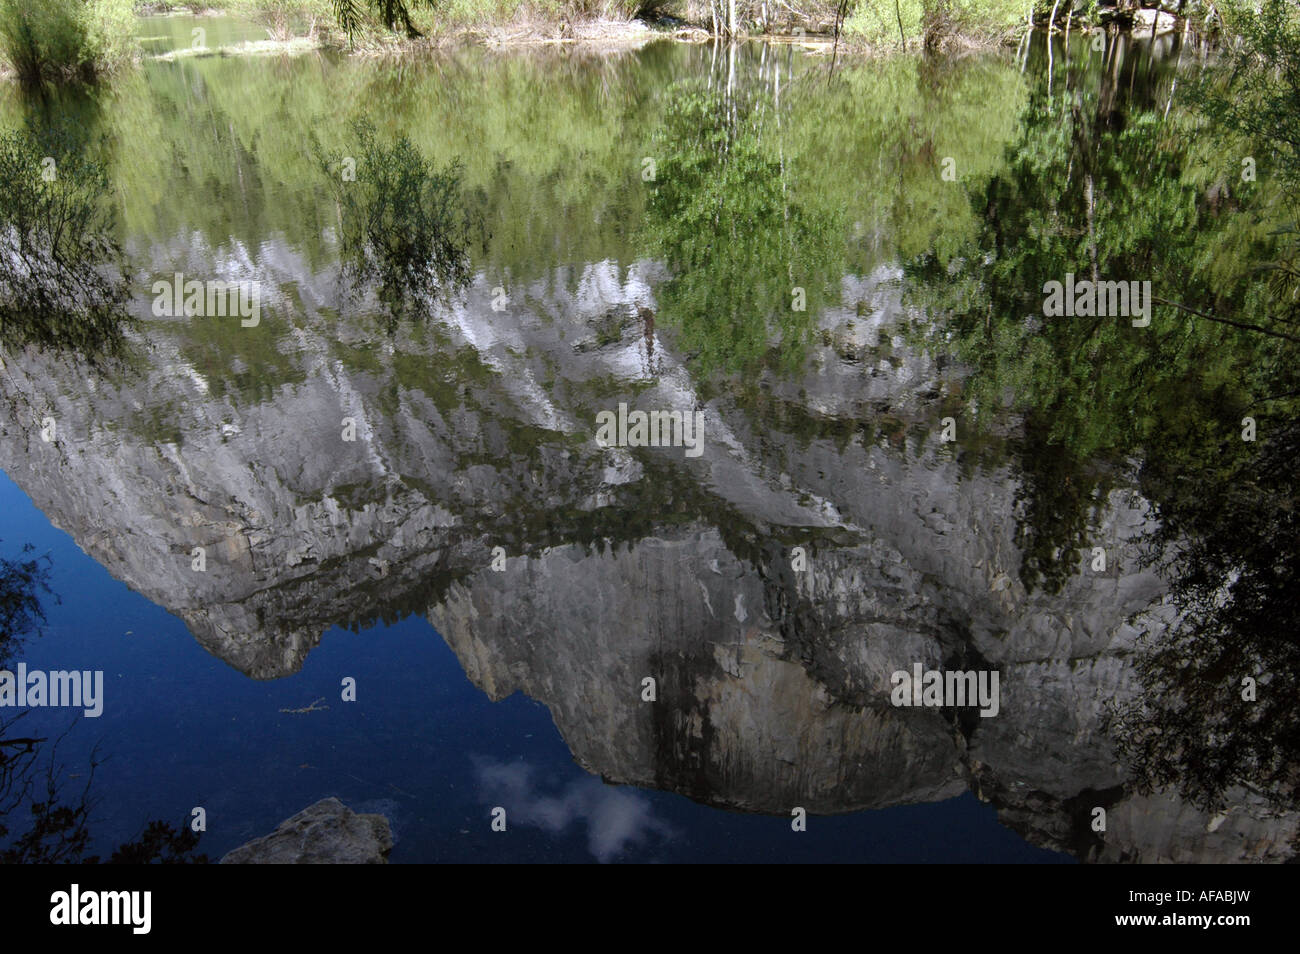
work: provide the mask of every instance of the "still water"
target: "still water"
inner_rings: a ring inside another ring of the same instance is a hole
[[[149,62],[87,94],[0,99],[0,121],[70,118],[107,167],[120,242],[135,270],[127,358],[92,368],[72,355],[7,351],[0,400],[0,554],[32,544],[51,566],[46,632],[22,647],[28,668],[104,670],[104,715],[32,712],[43,736],[61,732],[57,770],[79,785],[96,746],[94,849],[105,853],[155,817],[181,824],[201,805],[209,822],[200,847],[214,859],[326,795],[391,819],[394,860],[899,861],[1243,860],[1274,857],[1296,826],[1244,798],[1224,822],[1172,795],[1136,792],[1103,724],[1108,706],[1140,692],[1130,658],[1168,584],[1138,558],[1150,511],[1118,421],[1132,416],[1097,397],[1144,360],[1126,320],[1090,352],[1005,332],[976,360],[987,326],[974,302],[1010,318],[1033,313],[1041,275],[1087,270],[1090,227],[1101,230],[1102,271],[1129,255],[1175,273],[1204,240],[1182,217],[1198,190],[1190,144],[1169,130],[1184,51],[1165,39],[1093,50],[1083,43],[939,63],[830,61],[786,46],[654,44],[630,53],[446,51],[423,59],[193,55]],[[365,173],[367,134],[382,145],[402,138],[453,182],[458,236],[439,281],[350,259],[349,228],[369,211],[383,234],[402,234],[401,203],[352,206],[346,165]],[[916,666],[1000,673],[998,713],[891,705],[890,674]],[[620,407],[700,414],[700,451],[596,441],[598,415]],[[185,317],[154,306],[175,278],[257,284],[259,314]],[[235,21],[143,20],[151,48],[183,48],[200,22],[212,47],[257,36]],[[1201,413],[1193,399],[1157,378],[1151,392],[1189,417]],[[1047,371],[1038,348],[1073,354],[1066,373]],[[488,828],[494,806],[507,809],[507,833]],[[1099,805],[1110,819],[1104,839],[1089,827]],[[807,831],[791,831],[792,809],[808,811]]]

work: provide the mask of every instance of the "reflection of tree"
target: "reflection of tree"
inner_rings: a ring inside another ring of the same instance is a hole
[[[1215,456],[1234,465],[1188,470],[1178,469],[1161,475],[1160,530],[1153,540],[1153,554],[1171,571],[1173,600],[1182,616],[1171,631],[1154,640],[1137,664],[1145,692],[1141,700],[1117,711],[1113,724],[1121,752],[1128,757],[1145,788],[1175,784],[1205,807],[1214,808],[1230,786],[1245,785],[1294,808],[1300,750],[1300,617],[1300,476],[1295,468],[1300,449],[1300,421],[1293,417],[1266,426],[1255,453],[1241,454],[1239,437],[1230,434]],[[1248,677],[1257,682],[1253,700],[1243,698],[1243,680]]]
[[[1241,42],[1227,45],[1223,51],[1224,69],[1203,73],[1193,90],[1195,102],[1218,129],[1241,134],[1263,149],[1258,159],[1293,187],[1300,187],[1300,140],[1295,127],[1300,109],[1300,6],[1293,0],[1264,0],[1257,4],[1243,5],[1233,10],[1233,30],[1239,32]]]
[[[751,368],[765,358],[776,334],[787,362],[799,362],[828,288],[838,281],[843,260],[843,230],[838,213],[815,206],[815,194],[801,195],[781,145],[776,113],[769,100],[679,88],[667,108],[647,215],[647,231],[652,253],[663,257],[673,276],[659,289],[660,318],[679,331],[682,350],[695,352],[704,370]]]
[[[41,747],[49,739],[20,733],[26,712],[0,721],[0,863],[97,863],[99,858],[86,855],[92,835],[89,824],[92,810],[91,785],[99,760],[94,753],[84,782],[76,792],[67,793],[59,779],[61,773],[55,753],[59,739],[47,751]],[[48,558],[32,558],[29,544],[18,559],[0,558],[0,669],[7,669],[13,657],[27,639],[41,634],[45,620],[41,594],[50,594]],[[178,831],[164,821],[150,821],[139,838],[119,847],[109,859],[110,863],[173,863],[206,861],[206,857],[193,855],[199,836],[184,826]],[[8,822],[21,820],[23,824],[14,836]]]
[[[1109,67],[1091,84],[1068,85],[1050,96],[1040,83],[1025,112],[1020,139],[1009,149],[1007,168],[970,199],[981,224],[974,240],[952,261],[928,254],[906,265],[920,299],[943,312],[953,348],[975,370],[967,388],[982,420],[999,411],[1010,393],[1025,422],[1021,456],[1024,504],[1019,532],[1025,582],[1054,592],[1081,565],[1077,548],[1087,545],[1091,509],[1109,487],[1111,475],[1136,454],[1151,454],[1177,433],[1183,439],[1248,403],[1269,347],[1229,329],[1155,317],[1148,328],[1134,328],[1125,316],[1053,318],[1043,316],[1043,286],[1073,273],[1080,278],[1151,282],[1153,295],[1172,287],[1196,302],[1250,301],[1245,263],[1236,282],[1214,283],[1198,266],[1215,248],[1221,224],[1183,173],[1188,160],[1179,125],[1152,112],[1119,113],[1111,89],[1117,70]]]
[[[1241,162],[1259,176],[1281,189],[1267,189],[1279,221],[1276,246],[1259,267],[1268,280],[1271,307],[1247,311],[1233,317],[1185,309],[1203,320],[1247,322],[1252,329],[1293,342],[1300,342],[1300,223],[1296,219],[1300,196],[1300,137],[1295,132],[1300,123],[1300,5],[1293,0],[1263,0],[1256,8],[1250,5],[1233,10],[1234,29],[1241,31],[1241,41],[1226,48],[1221,69],[1204,71],[1192,88],[1192,100],[1208,120],[1217,146],[1234,160],[1226,165],[1234,173]],[[1232,192],[1251,187],[1237,185],[1236,176],[1222,175],[1212,187],[1216,201],[1232,200]]]
[[[356,282],[374,282],[394,324],[403,317],[424,317],[435,300],[463,288],[471,276],[470,249],[475,240],[484,238],[481,217],[476,214],[462,185],[462,171],[458,160],[437,170],[404,135],[389,146],[379,141],[371,124],[360,122],[353,125],[357,145],[352,156],[333,155],[325,162],[339,202],[342,252],[346,270]]]
[[[40,599],[40,593],[50,594],[48,583],[49,573],[48,558],[30,558],[33,547],[29,544],[22,549],[23,557],[17,560],[0,557],[0,668],[7,666],[19,642],[30,634],[38,633],[46,620]]]
[[[88,359],[121,352],[131,284],[122,252],[114,237],[107,203],[109,184],[104,170],[87,155],[85,146],[64,127],[39,127],[0,133],[0,266],[0,339],[9,344],[68,349]]]
[[[1005,172],[971,199],[982,224],[977,237],[953,264],[925,256],[907,267],[922,295],[945,313],[955,348],[975,370],[968,387],[982,416],[1010,401],[1024,418],[1025,525],[1021,527],[1027,582],[1054,588],[1082,562],[1070,550],[1089,542],[1086,514],[1111,472],[1137,459],[1139,488],[1154,508],[1158,528],[1147,537],[1148,558],[1170,578],[1174,621],[1166,628],[1153,626],[1135,663],[1144,689],[1138,702],[1115,711],[1109,725],[1141,788],[1174,786],[1210,807],[1233,786],[1247,786],[1293,806],[1300,722],[1292,707],[1300,671],[1296,606],[1298,489],[1295,459],[1300,442],[1296,341],[1250,327],[1260,315],[1286,314],[1291,291],[1255,266],[1274,259],[1277,237],[1268,235],[1271,209],[1257,209],[1253,233],[1197,187],[1188,116],[1125,110],[1114,88],[1118,68],[1112,62],[1092,89],[1074,87],[1071,73],[1055,99],[1039,88]],[[1052,319],[1042,316],[1042,285],[1070,273],[1089,278],[1094,269],[1104,279],[1151,280],[1154,294],[1227,321],[1200,319],[1183,310],[1156,310],[1149,327],[1133,328],[1126,317]],[[1241,437],[1244,417],[1255,419],[1260,437],[1253,443]],[[1243,677],[1258,680],[1256,702],[1242,699]]]
[[[1150,559],[1167,569],[1179,618],[1170,631],[1152,641],[1138,663],[1145,696],[1113,713],[1114,735],[1144,788],[1175,785],[1206,808],[1221,808],[1228,790],[1240,786],[1264,795],[1275,807],[1300,808],[1300,715],[1295,706],[1300,675],[1300,546],[1300,470],[1300,362],[1297,353],[1297,247],[1295,226],[1286,226],[1252,250],[1254,270],[1255,295],[1234,308],[1231,299],[1204,302],[1179,289],[1169,296],[1197,320],[1251,329],[1236,339],[1252,341],[1257,379],[1249,406],[1231,409],[1249,414],[1259,431],[1256,442],[1243,441],[1236,414],[1216,427],[1174,434],[1164,453],[1144,466],[1144,489],[1156,502],[1161,524],[1153,538]],[[1256,220],[1291,219],[1300,190],[1300,153],[1294,133],[1300,116],[1300,15],[1293,1],[1267,0],[1256,10],[1237,11],[1245,42],[1226,51],[1224,69],[1204,73],[1192,99],[1210,121],[1213,143],[1232,159],[1224,167],[1236,169],[1241,153],[1273,157],[1271,172],[1282,187],[1240,194],[1237,201],[1254,199]],[[1212,187],[1215,204],[1228,192],[1222,176]]]

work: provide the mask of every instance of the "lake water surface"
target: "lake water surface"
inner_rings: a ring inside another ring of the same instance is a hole
[[[104,670],[104,715],[33,711],[75,785],[97,746],[95,850],[108,851],[154,817],[181,824],[201,805],[209,822],[200,847],[214,859],[326,795],[391,818],[394,860],[902,861],[1241,860],[1270,857],[1295,826],[1246,802],[1219,823],[1176,796],[1135,792],[1102,724],[1108,705],[1139,692],[1131,661],[1143,611],[1159,606],[1167,583],[1138,559],[1149,516],[1133,461],[1094,440],[1084,412],[1072,424],[1000,398],[1043,392],[1016,340],[999,341],[998,362],[972,362],[974,277],[1030,315],[1042,293],[984,267],[995,258],[1040,275],[1088,270],[1085,189],[1106,247],[1142,246],[1146,220],[1177,233],[1182,186],[1148,176],[1171,159],[1164,122],[1186,59],[1173,39],[1092,47],[1073,43],[943,62],[830,60],[789,46],[653,44],[634,52],[452,50],[420,59],[199,55],[147,62],[89,94],[0,99],[0,120],[69,119],[107,166],[122,244],[136,270],[129,358],[94,369],[71,356],[7,351],[0,390],[0,554],[49,554],[48,630],[21,650],[28,668]],[[362,119],[452,175],[465,243],[445,251],[465,272],[455,283],[348,270],[348,221],[365,208],[385,235],[406,234],[400,193],[387,205],[349,206],[349,168],[366,180]],[[891,674],[916,666],[1000,673],[998,712],[891,705]],[[620,408],[700,415],[699,446],[601,446],[598,416]],[[256,284],[256,324],[235,315],[173,315],[156,303],[176,277]],[[170,17],[142,21],[152,49],[184,48],[200,23],[210,48],[258,36],[235,21]],[[1102,376],[1083,352],[1051,386],[1086,393]],[[1063,219],[1076,243],[1063,250],[1040,238]],[[1140,329],[1122,320],[1114,347],[1129,347]],[[1099,805],[1111,820],[1104,839],[1089,826]],[[495,806],[507,809],[508,831],[488,827]]]

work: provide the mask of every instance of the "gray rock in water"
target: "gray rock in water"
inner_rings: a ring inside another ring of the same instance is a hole
[[[281,823],[273,833],[241,845],[221,858],[220,864],[388,864],[387,856],[394,844],[388,819],[381,814],[356,814],[335,797],[321,800]]]

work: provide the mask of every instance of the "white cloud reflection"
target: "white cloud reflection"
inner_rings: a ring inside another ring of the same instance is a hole
[[[601,863],[612,861],[628,848],[644,845],[654,836],[669,838],[675,834],[670,825],[655,816],[649,799],[634,790],[605,784],[590,776],[574,780],[557,794],[542,793],[534,779],[535,768],[522,760],[508,763],[480,757],[472,757],[480,792],[491,805],[505,807],[508,825],[524,825],[562,836],[573,824],[586,823],[589,851]]]

